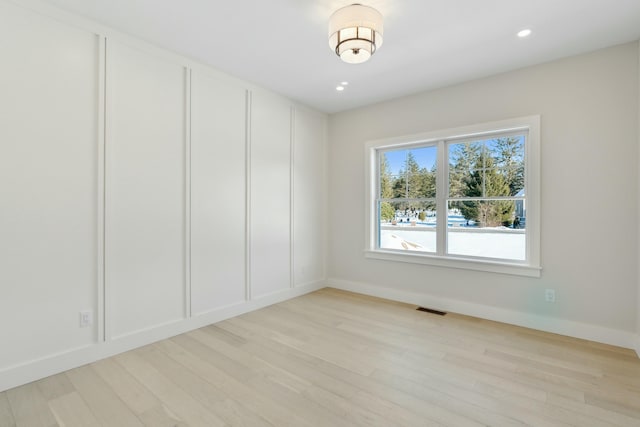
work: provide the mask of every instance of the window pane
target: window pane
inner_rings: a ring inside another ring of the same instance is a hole
[[[380,167],[379,174],[380,190],[380,198],[386,199],[393,198],[434,198],[436,191],[436,170],[437,148],[433,146],[418,148],[380,152]]]
[[[524,196],[524,146],[525,140],[524,135],[495,138],[468,143],[449,143],[449,196],[453,198],[458,197]]]
[[[407,151],[407,165],[406,170],[412,173],[414,173],[419,170],[435,171],[435,168],[437,156],[437,146],[427,146],[429,147],[414,148]]]
[[[448,254],[514,260],[525,260],[526,252],[526,238],[525,231],[526,221],[524,201],[518,200],[506,200],[504,201],[462,201],[449,203],[449,218],[447,230],[448,248]]]
[[[400,149],[402,150],[397,150],[381,152],[380,159],[381,157],[381,173],[385,167],[389,174],[394,175],[403,175],[405,170],[405,166],[407,155],[407,149]]]
[[[523,135],[509,137],[497,138],[492,141],[492,147],[493,155],[496,160],[495,164],[499,172],[504,178],[506,183],[509,187],[509,196],[524,196],[524,173],[525,167],[524,160],[525,139]]]
[[[379,202],[380,231],[379,244],[381,249],[389,249],[427,252],[436,252],[436,207],[435,202]]]

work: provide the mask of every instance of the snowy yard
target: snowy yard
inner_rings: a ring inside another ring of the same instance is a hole
[[[518,260],[525,260],[526,244],[526,236],[524,230],[496,229],[487,229],[448,228],[448,253],[454,255],[472,256]],[[380,247],[384,249],[394,249],[424,252],[436,252],[436,233],[434,227],[405,227],[381,226]]]

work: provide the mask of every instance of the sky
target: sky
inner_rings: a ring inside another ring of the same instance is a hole
[[[437,148],[434,146],[430,147],[416,148],[413,149],[389,151],[385,153],[389,164],[389,170],[392,175],[398,175],[400,170],[404,168],[406,158],[409,152],[412,153],[420,168],[425,168],[429,170],[435,165],[437,156]]]
[[[435,164],[437,159],[437,146],[429,146],[431,147],[426,147],[406,149],[386,151],[385,154],[388,162],[390,175],[398,175],[400,170],[404,168],[407,155],[410,151],[416,160],[420,168],[424,168],[431,170]],[[478,142],[486,144],[487,149],[491,151],[495,148],[495,143],[493,139],[483,140]],[[456,144],[450,144],[449,149],[454,151]],[[520,143],[524,144],[524,137],[519,135]]]

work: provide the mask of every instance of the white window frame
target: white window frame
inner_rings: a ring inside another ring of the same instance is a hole
[[[365,144],[365,163],[366,203],[365,234],[366,238],[365,255],[368,258],[490,272],[533,277],[541,277],[540,255],[540,115],[529,116],[411,135],[370,141]],[[472,138],[488,138],[494,135],[521,131],[528,133],[525,145],[525,195],[527,208],[526,229],[526,261],[495,260],[495,259],[446,255],[444,249],[447,221],[438,221],[436,228],[438,253],[409,252],[378,248],[379,223],[375,206],[379,185],[379,176],[378,151],[383,150],[408,148],[433,144],[438,145],[436,186],[437,190],[436,198],[438,218],[446,217],[449,177],[446,149],[448,141]]]

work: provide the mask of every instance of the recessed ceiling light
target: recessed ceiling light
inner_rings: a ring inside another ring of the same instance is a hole
[[[349,83],[346,81],[342,81],[344,82],[341,82],[342,87],[343,86],[347,86]]]
[[[338,91],[343,91],[345,89],[344,86],[337,86],[336,89]]]
[[[521,38],[525,38],[531,35],[532,31],[531,29],[523,29],[517,33],[517,36]]]

